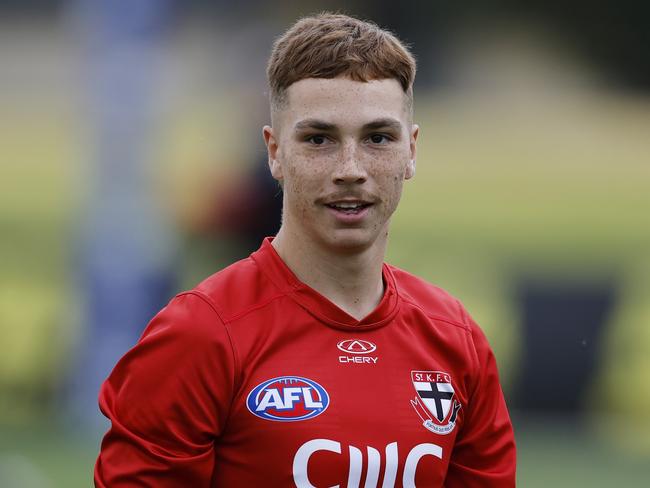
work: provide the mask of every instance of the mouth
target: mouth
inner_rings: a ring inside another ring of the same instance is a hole
[[[337,202],[326,203],[325,206],[344,214],[351,215],[359,214],[372,205],[372,203],[363,201],[335,201]]]

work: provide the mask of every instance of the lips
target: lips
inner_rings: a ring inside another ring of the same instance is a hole
[[[328,207],[340,212],[347,214],[355,214],[359,213],[368,207],[372,205],[372,203],[363,201],[337,201],[333,202],[324,204]]]

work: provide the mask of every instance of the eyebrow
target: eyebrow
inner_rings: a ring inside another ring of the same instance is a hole
[[[336,125],[321,120],[315,119],[306,119],[296,123],[295,128],[296,130],[300,130],[313,129],[324,131],[332,131],[336,130]]]
[[[301,130],[312,129],[330,132],[333,132],[337,130],[337,125],[317,119],[306,119],[296,123],[294,128],[299,131]],[[363,131],[375,130],[388,128],[399,132],[402,128],[402,124],[397,119],[389,118],[380,118],[364,124],[362,128]]]
[[[402,125],[398,120],[391,118],[380,118],[364,125],[363,128],[365,131],[372,130],[384,129],[386,128],[398,131],[401,131]]]

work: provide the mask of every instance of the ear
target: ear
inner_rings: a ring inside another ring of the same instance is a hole
[[[419,132],[419,127],[417,124],[413,124],[411,131],[410,138],[410,160],[407,164],[405,175],[405,179],[410,179],[415,175],[416,163],[416,143]]]
[[[268,160],[269,167],[273,178],[281,182],[283,178],[282,169],[277,159],[278,151],[278,143],[271,126],[265,125],[263,128],[263,136],[265,144],[267,148]]]

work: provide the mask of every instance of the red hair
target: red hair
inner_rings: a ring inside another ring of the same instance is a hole
[[[275,108],[284,102],[287,88],[297,81],[308,78],[333,78],[344,76],[357,81],[365,81],[385,79],[394,79],[399,82],[410,102],[412,98],[412,87],[416,71],[415,59],[406,46],[391,33],[370,22],[339,14],[323,13],[318,15],[300,19],[281,36],[274,44],[267,68],[267,75],[270,88],[271,105]]]

